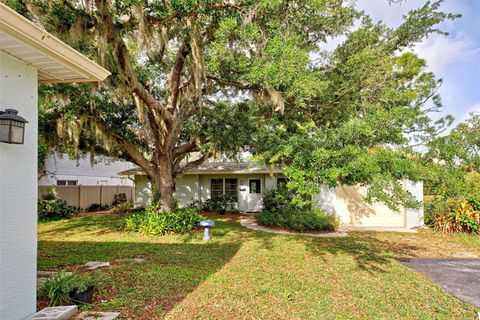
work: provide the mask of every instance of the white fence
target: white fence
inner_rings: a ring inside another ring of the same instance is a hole
[[[93,204],[98,204],[111,206],[115,198],[115,194],[126,193],[127,201],[131,202],[133,198],[133,187],[129,186],[110,186],[96,185],[94,186],[80,185],[78,186],[54,186],[58,197],[66,201],[70,205],[82,209],[86,209]],[[42,199],[44,195],[48,193],[48,191],[51,186],[38,186],[38,195],[39,199]]]

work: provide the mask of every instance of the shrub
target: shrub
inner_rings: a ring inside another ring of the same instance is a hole
[[[109,207],[107,205],[103,205],[98,203],[93,203],[95,204],[91,204],[87,209],[88,212],[101,211],[105,210]]]
[[[202,203],[198,201],[192,201],[190,207],[195,207],[196,205],[198,209],[204,212],[217,212],[223,214],[227,211],[234,211],[234,206],[236,202],[232,196],[228,195],[224,195],[222,196],[214,197],[209,199]]]
[[[291,203],[292,199],[292,193],[289,193],[286,188],[282,188],[278,189],[268,190],[263,197],[263,210],[272,212],[278,210],[287,205]]]
[[[300,231],[318,230],[321,231],[334,231],[338,229],[339,221],[334,215],[328,214],[317,208],[303,207],[299,207],[293,203],[294,194],[290,192],[285,188],[267,191],[263,198],[263,211],[257,215],[257,221],[261,224],[266,226],[283,227],[289,229]]]
[[[477,195],[472,196],[468,199],[468,203],[472,206],[474,210],[479,211],[480,211],[480,194],[475,194]]]
[[[65,200],[61,199],[54,199],[50,200],[38,200],[38,212],[39,218],[43,220],[63,218],[68,218],[73,216],[77,211],[75,207],[69,206]]]
[[[425,207],[425,223],[434,229],[443,233],[463,232],[472,233],[480,233],[480,211],[475,208],[476,202],[471,200],[467,201],[460,198],[435,198]]]
[[[64,271],[60,271],[57,275],[52,277],[48,278],[41,288],[39,292],[39,298],[49,298],[49,306],[61,305],[65,305],[70,303],[69,293],[71,286],[75,279],[75,274],[70,274]]]
[[[37,212],[40,219],[44,220],[64,218],[68,218],[74,215],[78,211],[74,206],[69,206],[65,200],[58,198],[56,194],[55,187],[51,187],[41,200],[38,200]]]
[[[178,209],[174,211],[165,213],[154,210],[149,210],[143,213],[137,213],[128,217],[125,222],[125,229],[128,231],[140,232],[145,234],[158,235],[162,235],[170,233],[184,233],[198,227],[199,223],[203,218],[197,214],[195,209],[190,208],[183,209]]]
[[[117,204],[110,210],[111,212],[116,214],[121,213],[126,213],[130,212],[133,208],[133,204],[130,202],[121,202]]]
[[[328,214],[317,208],[311,210],[307,210],[303,208],[300,208],[292,204],[287,204],[277,208],[277,209],[270,211],[265,210],[256,216],[258,222],[265,226],[283,227],[289,229],[300,231],[318,230],[319,231],[334,231],[338,229],[339,224],[338,220],[334,215]]]

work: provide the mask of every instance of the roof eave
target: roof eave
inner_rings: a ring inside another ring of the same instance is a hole
[[[111,73],[96,63],[63,42],[40,27],[17,13],[12,9],[6,5],[0,2],[0,29],[16,38],[40,51],[55,60],[69,68],[84,76],[85,78],[56,80],[50,80],[42,81],[43,83],[74,82],[95,82],[105,80]]]

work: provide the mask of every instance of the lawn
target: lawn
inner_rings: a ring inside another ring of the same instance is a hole
[[[478,319],[474,308],[457,300],[419,274],[395,262],[395,257],[480,257],[480,240],[478,236],[441,236],[427,230],[416,234],[380,233],[355,233],[346,238],[324,239],[284,236],[255,232],[242,228],[235,217],[214,216],[217,225],[213,232],[213,241],[202,242],[200,232],[187,235],[147,236],[121,231],[123,217],[105,214],[57,221],[39,223],[38,270],[54,270],[78,266],[89,261],[111,261],[113,266],[97,271],[105,281],[96,294],[93,309],[122,312],[122,319],[154,319],[158,318],[177,319]],[[144,263],[124,259],[143,258]]]

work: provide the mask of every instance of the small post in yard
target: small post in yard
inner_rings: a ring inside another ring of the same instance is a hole
[[[204,220],[200,221],[200,226],[204,228],[205,230],[204,235],[202,239],[203,240],[207,241],[211,239],[209,232],[209,227],[213,227],[215,225],[214,221],[210,220]]]

